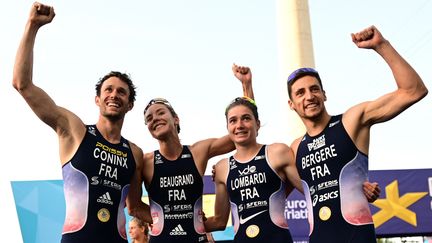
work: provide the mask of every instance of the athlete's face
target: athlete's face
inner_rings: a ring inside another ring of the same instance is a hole
[[[133,239],[137,239],[146,237],[145,233],[145,229],[144,227],[140,227],[135,221],[130,221],[129,224],[129,234],[132,240]]]
[[[102,84],[100,96],[96,96],[95,99],[96,104],[99,106],[101,115],[111,120],[115,120],[122,119],[127,112],[132,109],[133,103],[129,103],[129,97],[130,93],[129,88],[127,84],[117,77],[111,77],[106,80]]]
[[[326,96],[324,91],[322,90],[318,80],[312,76],[303,76],[297,80],[293,83],[291,93],[292,99],[288,101],[289,105],[291,109],[296,111],[298,115],[302,118],[309,119],[313,119],[318,117],[322,114],[325,109],[324,103],[326,100]]]
[[[256,143],[256,138],[258,134],[259,126],[259,121],[256,120],[251,110],[247,107],[243,105],[238,105],[233,107],[228,111],[227,116],[227,127],[229,135],[231,139],[236,145],[239,144],[246,145],[244,144]]]
[[[169,109],[163,104],[154,104],[149,107],[144,115],[146,124],[149,131],[154,138],[161,140],[170,135],[174,136],[178,136],[177,130],[177,126],[179,123],[179,118],[173,116]]]

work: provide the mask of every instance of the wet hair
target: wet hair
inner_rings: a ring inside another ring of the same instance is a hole
[[[133,217],[130,221],[130,222],[134,222],[136,223],[138,227],[144,227],[144,234],[147,235],[149,234],[149,227],[148,223],[145,222],[139,219],[140,218]]]
[[[226,119],[228,119],[227,115],[228,115],[229,110],[236,106],[242,105],[245,106],[251,110],[255,119],[258,121],[259,121],[258,110],[257,106],[254,100],[248,97],[244,96],[245,97],[238,97],[231,101],[231,103],[226,107],[225,111],[225,115]]]
[[[111,77],[117,77],[128,85],[130,91],[129,98],[129,102],[132,103],[135,101],[136,97],[136,87],[133,83],[129,75],[125,73],[123,73],[116,71],[111,71],[100,79],[97,83],[95,88],[96,90],[96,95],[99,96],[100,96],[101,92],[101,88],[104,82]]]

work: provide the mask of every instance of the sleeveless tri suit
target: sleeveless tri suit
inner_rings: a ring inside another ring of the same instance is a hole
[[[306,134],[299,145],[296,156],[296,164],[303,186],[308,208],[308,216],[310,227],[310,243],[324,242],[341,243],[365,243],[376,242],[375,232],[371,214],[367,200],[362,191],[362,183],[367,180],[368,166],[368,156],[359,151],[347,133],[342,123],[342,115],[332,117],[325,129],[319,135],[312,137]]]
[[[152,180],[148,188],[148,192],[150,199],[150,207],[153,223],[150,240],[151,243],[166,242],[182,243],[201,242],[207,242],[203,220],[202,204],[203,180],[195,164],[192,154],[187,146],[183,146],[183,150],[179,158],[173,161],[166,159],[158,150],[154,152],[154,172]]]
[[[272,168],[267,159],[267,147],[265,144],[251,161],[239,162],[232,156],[228,159],[229,167],[229,171],[226,182],[227,188],[229,194],[233,221],[235,233],[234,242],[263,242],[267,243],[276,242],[293,242],[284,215],[286,195],[286,185]]]
[[[103,243],[107,242],[120,243],[128,243],[125,226],[126,220],[124,211],[126,196],[128,192],[130,181],[134,173],[136,167],[134,158],[128,141],[122,137],[120,143],[113,144],[104,139],[97,129],[95,125],[89,125],[83,140],[73,158],[62,167],[64,186],[64,190],[66,205],[66,213],[61,242],[64,243]]]

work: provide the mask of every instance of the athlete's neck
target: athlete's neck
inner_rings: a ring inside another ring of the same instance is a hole
[[[96,124],[97,129],[106,140],[113,144],[116,144],[120,142],[121,136],[121,131],[123,122],[112,122],[108,120],[104,119],[99,119],[99,120]]]
[[[236,160],[239,161],[249,161],[258,154],[258,153],[262,146],[262,144],[255,143],[245,146],[244,146],[237,144],[236,147],[236,153],[233,155]]]
[[[171,160],[175,160],[179,157],[182,152],[183,148],[182,144],[181,144],[179,139],[169,139],[171,140],[167,140],[163,141],[159,140],[159,146],[160,146],[159,150],[162,155],[167,159]]]
[[[325,110],[321,115],[313,119],[302,119],[304,124],[306,128],[307,134],[310,136],[315,136],[321,133],[325,128],[329,122],[331,118],[331,117]]]

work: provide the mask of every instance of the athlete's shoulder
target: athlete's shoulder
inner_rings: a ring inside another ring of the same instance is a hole
[[[290,146],[294,153],[295,155],[297,152],[297,148],[298,150],[299,145],[302,140],[304,136],[302,136],[297,138],[292,142],[291,146]]]
[[[142,158],[143,154],[143,150],[138,146],[134,143],[128,140],[131,149],[134,154],[134,156],[136,156],[140,155]]]
[[[293,162],[294,158],[294,155],[292,149],[287,145],[283,143],[275,143],[268,146],[267,156],[270,163],[277,168],[286,166]]]
[[[216,167],[221,166],[229,165],[228,164],[228,158],[222,158],[222,159],[218,161],[215,165]]]
[[[149,152],[143,153],[143,157],[144,163],[149,163],[150,161],[150,164],[153,160],[154,156],[154,151]]]
[[[136,168],[138,170],[142,169],[143,165],[143,152],[141,148],[136,145],[136,144],[129,141],[130,148],[132,152],[134,160],[135,160]]]
[[[284,155],[291,152],[291,148],[287,145],[284,143],[272,143],[274,144],[267,145],[267,151],[268,155],[273,155],[277,157]]]
[[[354,124],[358,127],[358,124],[362,124],[366,123],[366,115],[365,117],[367,107],[370,102],[364,102],[359,104],[358,104],[350,108],[341,115],[342,116],[341,121],[342,119],[343,124]]]
[[[225,182],[226,176],[228,172],[229,168],[228,158],[223,158],[214,165],[212,172],[215,182]]]
[[[290,148],[287,144],[283,143],[275,143],[267,145],[268,152],[269,151],[285,151],[290,149]]]

